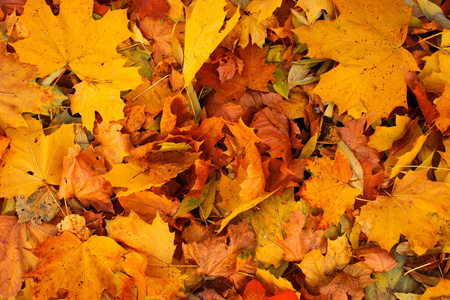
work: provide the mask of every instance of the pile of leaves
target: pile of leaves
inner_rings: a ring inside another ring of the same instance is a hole
[[[28,0],[1,0],[0,77],[0,299],[363,299],[443,299],[450,296],[450,52],[449,1],[431,0],[297,0],[95,0],[60,1]]]

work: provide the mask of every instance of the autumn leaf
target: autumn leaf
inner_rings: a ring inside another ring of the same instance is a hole
[[[217,93],[215,97],[218,101],[233,99],[239,100],[247,90],[254,90],[268,93],[267,84],[276,68],[274,65],[270,65],[266,63],[266,53],[264,49],[260,49],[255,45],[249,45],[245,48],[238,48],[235,52],[237,57],[243,61],[244,65],[241,73],[235,74],[233,78],[221,84],[218,75],[214,73],[212,74],[202,72],[203,69],[199,72],[200,82],[206,85],[213,87]]]
[[[113,191],[111,185],[100,175],[106,173],[105,160],[91,147],[82,151],[78,145],[69,149],[69,153],[64,159],[64,164],[58,196],[62,199],[73,197],[77,197],[87,209],[91,205],[100,211],[113,212],[112,204],[110,197]]]
[[[142,83],[141,78],[137,71],[137,68],[124,68],[125,59],[118,58],[118,59],[104,61],[100,66],[92,66],[88,64],[81,64],[70,67],[82,81],[74,86],[76,91],[71,100],[71,107],[73,111],[82,114],[83,125],[91,131],[93,131],[96,111],[100,113],[104,122],[109,123],[110,121],[122,119],[124,115],[122,111],[125,106],[120,97],[120,92],[126,90],[133,89]]]
[[[356,118],[360,117],[357,107],[362,103],[367,111],[367,120],[369,125],[378,119],[388,116],[393,109],[398,106],[406,106],[406,88],[405,77],[408,72],[419,70],[411,54],[405,49],[401,47],[406,37],[411,11],[401,0],[391,1],[386,0],[373,3],[364,3],[360,1],[339,1],[334,1],[341,14],[335,21],[316,21],[311,28],[303,26],[293,30],[301,42],[307,43],[309,47],[309,55],[316,58],[330,58],[338,61],[341,65],[322,75],[318,86],[314,89],[314,93],[318,94],[324,102],[333,101],[339,108],[340,115],[347,111]],[[373,99],[390,99],[386,102],[377,101]]]
[[[126,12],[118,10],[110,12],[97,22],[92,19],[92,2],[83,0],[72,5],[63,1],[60,6],[60,13],[55,17],[50,8],[41,0],[31,0],[26,3],[24,15],[20,19],[30,32],[30,37],[13,44],[22,61],[37,65],[38,69],[37,76],[44,77],[63,67],[68,66],[83,81],[75,86],[77,91],[72,99],[72,109],[82,114],[84,125],[92,131],[95,118],[94,114],[97,110],[106,122],[123,118],[122,110],[124,105],[120,98],[120,91],[135,88],[142,82],[136,68],[126,69],[122,68],[126,60],[119,59],[120,55],[116,51],[116,45],[132,35],[127,29],[127,23]]]
[[[146,222],[151,223],[155,218],[158,213],[163,220],[167,222],[170,217],[174,216],[178,209],[180,204],[178,200],[172,200],[168,198],[164,195],[160,195],[156,193],[149,191],[143,191],[141,192],[134,193],[127,196],[119,197],[119,201],[125,211],[127,215],[133,211],[141,218]]]
[[[79,298],[88,299],[100,298],[104,288],[113,295],[117,294],[113,280],[115,267],[121,260],[126,251],[109,237],[95,236],[90,237],[87,241],[83,242],[73,234],[65,231],[62,235],[48,238],[31,251],[31,252],[42,260],[36,269],[26,275],[26,277],[31,277],[38,281],[34,293],[35,299],[47,299],[50,297],[58,297],[58,291],[65,290],[68,292],[68,298]]]
[[[311,287],[316,288],[327,285],[330,283],[333,278],[333,273],[337,270],[343,269],[350,261],[352,253],[346,236],[342,236],[333,241],[328,240],[328,246],[327,253],[324,257],[319,250],[315,249],[307,253],[303,260],[298,265],[306,277],[306,283]]]
[[[280,240],[284,239],[283,228],[282,224],[279,222],[286,222],[289,220],[290,214],[296,210],[299,206],[295,201],[292,188],[284,190],[282,195],[273,195],[261,202],[258,206],[259,210],[257,211],[250,210],[242,214],[243,218],[249,222],[256,234],[256,238],[257,242],[255,250],[255,259],[265,267],[267,268],[272,264],[276,267],[283,263],[285,254],[280,243]]]
[[[319,220],[311,215],[309,216],[307,222],[305,215],[299,210],[297,210],[290,215],[290,220],[284,226],[286,234],[286,238],[282,241],[280,241],[286,255],[285,260],[288,261],[301,261],[308,252],[314,249],[318,249],[324,254],[326,250],[326,241],[324,237],[326,231],[316,229]]]
[[[253,0],[246,8],[250,14],[256,14],[257,16],[257,23],[260,23],[270,17],[275,10],[277,8],[281,5],[282,1],[282,0],[267,1],[263,0]]]
[[[444,299],[449,296],[450,296],[449,289],[450,291],[450,280],[445,279],[441,278],[437,286],[433,287],[429,287],[427,288],[425,293],[420,297],[421,300],[436,299]]]
[[[450,90],[448,76],[450,70],[448,66],[450,61],[450,56],[446,50],[444,50],[447,46],[450,40],[450,30],[443,30],[441,38],[441,42],[442,50],[434,53],[430,56],[424,57],[425,65],[422,71],[419,75],[419,78],[422,78],[425,87],[427,91],[439,94],[441,95],[433,101],[436,106],[436,108],[439,112],[439,115],[435,122],[436,126],[444,133],[450,125],[450,109],[448,105],[448,101]]]
[[[106,228],[111,238],[124,245],[128,248],[136,251],[144,256],[148,265],[146,274],[149,276],[164,279],[170,279],[174,280],[180,277],[181,273],[177,268],[172,266],[172,259],[175,251],[174,238],[175,233],[170,233],[168,224],[165,223],[158,214],[156,216],[151,225],[145,222],[135,213],[132,211],[128,217],[119,216],[114,220],[107,222]]]
[[[60,203],[59,198],[55,189],[51,186],[41,186],[33,193],[27,198],[21,195],[16,197],[16,212],[19,217],[19,222],[23,222],[32,221],[33,224],[42,224],[42,222],[50,222],[57,214],[60,210]]]
[[[366,222],[372,226],[369,235],[369,240],[377,241],[383,249],[390,251],[393,245],[397,243],[401,234],[405,235],[416,253],[423,253],[425,248],[433,248],[436,242],[438,230],[430,221],[427,217],[428,213],[447,211],[450,209],[447,198],[450,193],[449,187],[444,183],[431,181],[427,179],[427,169],[417,171],[410,171],[401,179],[396,178],[392,192],[383,196],[378,196],[376,200],[369,203],[361,208],[360,222]]]
[[[7,135],[11,140],[10,144],[11,146],[3,155],[3,160],[0,178],[1,182],[0,189],[0,195],[3,197],[13,197],[18,195],[22,195],[26,198],[39,188],[48,184],[59,185],[63,167],[63,158],[67,153],[69,148],[73,146],[74,136],[72,125],[64,125],[50,135],[45,135],[40,122],[29,117],[27,119],[29,127],[7,128],[6,131]]]
[[[112,122],[108,123],[102,122],[97,124],[97,133],[95,134],[96,140],[101,144],[94,149],[104,157],[106,165],[110,167],[115,164],[119,164],[122,163],[125,157],[130,155],[130,153],[133,148],[128,134],[123,134],[121,131],[123,127],[121,124]]]
[[[45,224],[37,226],[30,223],[18,223],[18,218],[14,216],[0,216],[0,295],[4,297],[15,297],[21,288],[24,274],[33,270],[38,265],[38,259],[28,250],[35,247],[49,236],[53,235],[57,232],[55,226],[50,224]]]
[[[139,27],[144,37],[149,40],[152,47],[152,56],[156,64],[162,61],[164,58],[173,56],[172,41],[172,31],[175,23],[169,19],[167,19],[161,22],[160,17],[146,17],[141,20]],[[158,0],[163,1],[165,0]]]
[[[386,250],[378,247],[370,247],[368,248],[363,248],[355,250],[357,257],[362,260],[366,265],[370,267],[376,272],[386,272],[391,270],[398,265],[393,256],[389,254]]]
[[[4,40],[0,40],[0,61],[2,66],[0,70],[0,124],[7,126],[18,127],[27,125],[21,114],[25,112],[40,113],[45,113],[44,107],[49,107],[51,100],[51,95],[50,90],[39,86],[31,81],[36,71],[36,67],[24,63],[20,63],[17,55],[6,52],[6,44]]]
[[[187,14],[184,53],[183,72],[185,80],[185,88],[189,85],[197,72],[209,56],[230,31],[231,31],[238,21],[240,15],[237,10],[226,23],[226,27],[222,30],[223,23],[227,13],[223,9],[227,3],[222,0],[217,1],[211,0],[195,2],[191,12]]]
[[[379,152],[387,150],[391,148],[394,142],[402,137],[405,132],[407,125],[411,120],[408,116],[401,116],[397,115],[396,117],[395,126],[388,127],[384,126],[375,126],[375,133],[369,137],[368,145],[374,148]]]
[[[302,196],[310,202],[312,207],[317,206],[324,210],[324,214],[319,227],[325,227],[332,223],[337,224],[342,214],[347,210],[352,210],[355,199],[360,193],[360,191],[350,186],[349,182],[353,175],[353,173],[348,163],[348,160],[340,150],[338,150],[334,162],[325,156],[308,161],[306,167],[312,173],[311,178],[305,181],[300,192]]]
[[[181,286],[178,282],[146,276],[147,263],[142,256],[135,252],[131,252],[127,254],[126,253],[124,261],[120,264],[126,273],[117,272],[115,275],[115,282],[118,292],[117,296],[123,299],[144,299],[147,297],[160,297],[170,299],[180,290]]]
[[[76,3],[61,1],[59,13],[56,17],[43,0],[29,0],[25,6],[25,11],[21,18],[21,22],[26,26],[30,33],[29,37],[18,42],[13,45],[22,62],[26,62],[38,66],[37,77],[44,77],[67,65],[73,70],[83,70],[91,68],[97,68],[101,63],[120,56],[116,51],[116,46],[121,42],[132,35],[127,29],[128,21],[124,10],[109,11],[101,20],[95,21],[92,17],[93,2],[87,0],[77,1]]]
[[[199,266],[197,272],[208,276],[216,276],[231,277],[241,269],[237,262],[237,256],[241,254],[246,250],[251,250],[256,246],[255,235],[253,231],[246,222],[242,222],[237,225],[230,225],[225,236],[217,236],[198,242],[183,244],[183,251],[187,261],[195,261]],[[252,272],[256,271],[255,266]]]

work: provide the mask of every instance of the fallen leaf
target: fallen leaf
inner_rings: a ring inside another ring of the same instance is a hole
[[[286,255],[285,260],[288,261],[302,261],[305,255],[310,251],[314,249],[319,249],[323,255],[326,251],[326,241],[324,237],[325,231],[316,229],[319,220],[311,215],[309,216],[307,221],[305,221],[305,215],[298,209],[291,214],[289,221],[284,226],[286,237],[283,241],[280,241]]]
[[[175,200],[168,199],[165,195],[160,195],[150,191],[143,191],[141,192],[134,193],[127,196],[119,197],[119,201],[125,211],[127,215],[133,211],[141,218],[146,222],[151,223],[155,218],[158,213],[163,220],[167,222],[170,217],[174,216],[179,206],[179,202]]]
[[[427,287],[425,293],[421,295],[420,299],[422,300],[443,299],[450,297],[450,280],[445,279],[441,278],[437,286],[433,287]]]
[[[361,114],[356,111],[358,104],[362,102],[367,110],[367,120],[369,125],[379,118],[387,117],[396,106],[406,106],[406,87],[405,76],[410,71],[417,71],[418,67],[412,55],[405,49],[401,47],[406,37],[411,11],[401,0],[392,1],[385,0],[369,5],[360,1],[334,1],[341,14],[335,21],[316,21],[311,27],[305,26],[292,30],[298,37],[300,41],[308,43],[309,49],[309,55],[315,58],[330,58],[340,62],[339,66],[321,76],[319,84],[314,90],[325,102],[332,101],[338,106],[340,115],[347,111],[355,118],[359,118]],[[374,101],[374,99],[389,99],[389,102]]]
[[[269,147],[269,153],[272,158],[282,158],[285,163],[289,164],[292,159],[292,153],[291,149],[292,147],[290,139],[290,126],[287,118],[277,110],[266,107],[255,114],[250,126],[256,130],[256,135],[260,138],[263,143]]]
[[[58,196],[62,199],[73,197],[79,199],[85,208],[89,208],[90,205],[94,207],[99,211],[109,212],[113,212],[113,206],[110,198],[113,192],[111,184],[100,175],[106,173],[105,161],[91,146],[85,150],[81,151],[81,148],[76,145],[69,149],[69,153],[64,159],[64,164]]]
[[[363,261],[366,265],[370,267],[376,272],[386,272],[391,270],[398,265],[393,256],[391,255],[385,250],[379,247],[371,247],[369,248],[363,248],[355,250],[357,257]]]
[[[307,18],[309,24],[312,25],[320,16],[322,12],[322,9],[326,11],[328,15],[333,16],[334,14],[334,5],[332,1],[330,0],[317,0],[319,1],[311,0],[300,0],[297,2],[297,6],[299,6],[305,11]]]
[[[123,162],[123,159],[127,156],[131,155],[130,153],[133,148],[128,134],[123,134],[121,131],[123,127],[121,124],[112,122],[110,123],[102,122],[97,124],[97,132],[95,135],[96,140],[101,144],[94,148],[98,153],[102,155],[105,160],[106,166],[110,168],[115,164],[119,164]]]
[[[28,250],[35,247],[49,236],[53,235],[57,232],[54,225],[46,224],[37,226],[30,223],[18,223],[18,218],[14,216],[0,216],[0,291],[0,295],[4,297],[15,297],[21,288],[24,278],[24,274],[33,270],[38,264],[38,259]]]
[[[250,3],[246,8],[246,9],[250,14],[254,14],[257,15],[257,22],[258,24],[270,17],[275,10],[277,8],[281,5],[282,1],[283,0],[274,0],[270,1],[260,0],[255,0],[250,2]]]
[[[137,6],[137,10],[140,16],[141,20],[142,20],[147,16],[154,18],[160,18],[165,19],[167,14],[169,11],[170,7],[166,0],[134,0],[135,5]]]
[[[102,293],[105,289],[114,296],[116,294],[116,290],[113,280],[115,267],[121,260],[126,251],[109,237],[97,236],[91,236],[85,243],[78,239],[74,234],[68,232],[64,232],[59,236],[49,237],[42,243],[32,250],[32,253],[42,260],[38,267],[25,276],[35,278],[36,285],[34,292],[35,299],[46,299],[50,297],[58,297],[59,292],[67,291],[69,298],[74,298],[95,299],[100,298]]]
[[[172,260],[175,250],[174,239],[175,233],[170,233],[168,224],[164,222],[158,213],[151,224],[144,222],[136,213],[132,212],[126,217],[119,216],[115,219],[107,222],[106,228],[109,234],[109,237],[126,246],[127,248],[132,249],[144,256],[148,265],[146,273],[149,276],[164,279],[176,279],[182,274],[177,268],[172,266]]]
[[[370,202],[361,208],[361,213],[359,222],[366,222],[372,225],[369,235],[369,240],[378,242],[383,249],[390,251],[393,245],[397,243],[401,234],[405,235],[415,252],[420,254],[426,251],[422,248],[433,248],[436,242],[438,230],[430,221],[426,216],[429,213],[447,211],[450,209],[450,205],[444,199],[450,195],[450,188],[444,183],[431,181],[427,179],[427,173],[428,169],[417,171],[410,171],[401,179],[396,179],[391,193],[384,196],[378,196],[376,200]]]
[[[240,271],[237,261],[237,256],[247,250],[252,250],[256,245],[255,235],[253,231],[246,222],[242,222],[237,225],[232,225],[228,226],[226,235],[212,237],[200,242],[195,242],[182,245],[184,254],[187,261],[195,261],[199,267],[196,271],[207,276],[215,276],[230,277]],[[254,271],[257,271],[255,266]]]
[[[91,66],[87,64],[82,64],[70,67],[82,81],[74,86],[76,91],[71,100],[71,107],[73,111],[81,114],[82,118],[83,124],[88,130],[93,131],[95,116],[95,112],[100,113],[104,122],[108,123],[114,120],[118,120],[124,118],[123,109],[125,105],[120,97],[120,92],[135,88],[142,82],[141,77],[137,71],[137,68],[124,68],[125,59],[117,59],[107,61],[98,66]],[[91,100],[96,98],[96,102]]]
[[[37,69],[34,66],[19,62],[18,55],[7,53],[6,48],[6,42],[0,39],[0,61],[2,65],[0,72],[0,124],[6,126],[18,127],[27,125],[21,114],[25,112],[38,113],[45,113],[44,107],[50,106],[52,98],[50,90],[33,83],[31,81]]]
[[[147,297],[157,297],[165,299],[170,299],[175,296],[182,286],[177,282],[170,280],[155,278],[146,276],[147,263],[142,256],[135,252],[126,253],[124,261],[121,264],[126,274],[117,272],[115,275],[115,281],[118,292],[117,296],[123,299],[144,299]]]
[[[396,125],[391,127],[381,126],[375,126],[375,133],[369,137],[368,146],[375,148],[379,152],[385,151],[391,148],[394,142],[402,137],[406,130],[407,126],[411,120],[409,117],[405,116],[396,115],[396,122],[395,120]]]
[[[283,262],[285,254],[281,245],[280,240],[283,240],[285,236],[283,230],[283,224],[279,222],[286,222],[289,220],[290,214],[300,207],[299,205],[295,200],[292,187],[284,190],[282,195],[272,195],[260,203],[257,211],[250,210],[242,214],[243,218],[249,222],[256,234],[256,238],[257,242],[255,250],[255,259],[267,269],[272,263],[275,268],[279,267]]]
[[[296,291],[293,287],[291,282],[290,282],[286,279],[282,277],[278,278],[271,273],[270,271],[261,269],[258,268],[256,272],[256,276],[263,284],[271,294],[279,294],[280,292],[287,291]]]
[[[205,1],[197,2],[193,4],[194,6],[191,11],[187,15],[185,36],[184,55],[183,72],[185,80],[185,88],[189,85],[197,72],[209,56],[230,31],[231,31],[238,21],[240,15],[237,10],[226,23],[226,27],[222,30],[223,23],[227,13],[223,10],[226,4],[224,0],[215,1],[213,0],[207,0]]]
[[[146,17],[141,19],[139,27],[144,37],[149,40],[152,47],[152,52],[151,52],[155,65],[162,61],[166,58],[174,55],[172,48],[172,31],[175,23],[169,19],[162,21],[159,19],[162,17]],[[156,0],[159,1],[166,1],[164,0]]]
[[[29,127],[7,128],[6,133],[11,140],[9,149],[2,156],[3,162],[0,177],[1,182],[0,189],[0,195],[3,197],[11,197],[22,195],[27,198],[40,187],[48,184],[59,185],[63,167],[63,158],[67,153],[69,148],[73,146],[74,136],[72,125],[64,125],[56,131],[49,135],[45,135],[42,129],[40,122],[30,117],[26,119]]]
[[[306,284],[313,289],[317,289],[321,286],[326,286],[334,279],[334,273],[338,270],[342,270],[350,261],[352,254],[351,247],[348,243],[347,237],[344,235],[333,241],[329,240],[328,245],[327,253],[324,257],[319,250],[315,249],[307,253],[302,261],[298,265],[306,277]]]
[[[84,0],[73,3],[65,0],[61,1],[59,13],[56,17],[43,0],[30,0],[26,3],[24,12],[20,20],[30,33],[29,37],[13,44],[14,48],[22,61],[38,66],[37,77],[44,77],[67,65],[72,69],[83,70],[91,68],[97,68],[101,63],[121,56],[116,51],[116,46],[121,42],[131,36],[131,32],[127,30],[127,21],[126,11],[122,10],[109,11],[101,20],[95,21],[92,17],[93,1]]]
[[[311,178],[305,181],[300,191],[301,196],[308,200],[313,207],[318,206],[324,210],[324,214],[318,228],[326,228],[330,223],[338,224],[340,216],[347,210],[352,210],[355,199],[360,193],[360,191],[350,186],[349,182],[353,175],[349,165],[348,160],[342,152],[338,150],[334,161],[332,161],[326,156],[319,158],[308,160],[306,167],[312,174]]]
[[[33,224],[42,224],[43,221],[48,223],[55,217],[60,210],[60,203],[59,198],[55,189],[51,186],[41,186],[33,193],[27,198],[20,196],[16,196],[16,212],[19,217],[19,222],[23,222],[32,221]]]

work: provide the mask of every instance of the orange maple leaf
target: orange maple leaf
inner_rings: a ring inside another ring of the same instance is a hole
[[[33,277],[37,282],[34,291],[35,299],[43,300],[53,297],[59,298],[58,292],[68,291],[68,299],[100,299],[103,291],[105,289],[114,296],[116,293],[116,288],[114,284],[114,271],[117,265],[121,260],[126,251],[112,239],[104,236],[91,236],[85,243],[73,234],[69,232],[64,232],[59,236],[50,237],[31,251],[31,252],[42,260],[36,269],[29,273],[25,277]]]
[[[76,145],[69,149],[69,153],[64,159],[64,166],[58,196],[62,199],[76,196],[87,209],[91,205],[98,210],[108,212],[113,212],[113,207],[110,198],[113,192],[110,184],[100,175],[106,173],[105,161],[91,146],[85,150],[81,151],[81,148]]]
[[[331,161],[328,157],[324,156],[319,158],[308,160],[306,168],[312,173],[311,178],[304,182],[300,193],[302,197],[308,200],[313,207],[318,206],[324,210],[324,214],[319,226],[321,228],[327,227],[331,223],[337,224],[340,218],[344,212],[353,210],[353,205],[356,197],[362,192],[350,186],[349,182],[352,177],[353,173],[348,162],[349,161],[339,149],[336,153],[335,160]]]

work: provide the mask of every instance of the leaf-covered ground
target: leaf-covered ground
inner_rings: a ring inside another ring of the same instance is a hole
[[[450,69],[450,2],[445,0],[315,0],[113,0],[50,0],[0,0],[0,202],[0,299],[305,299],[448,299],[450,295]]]

